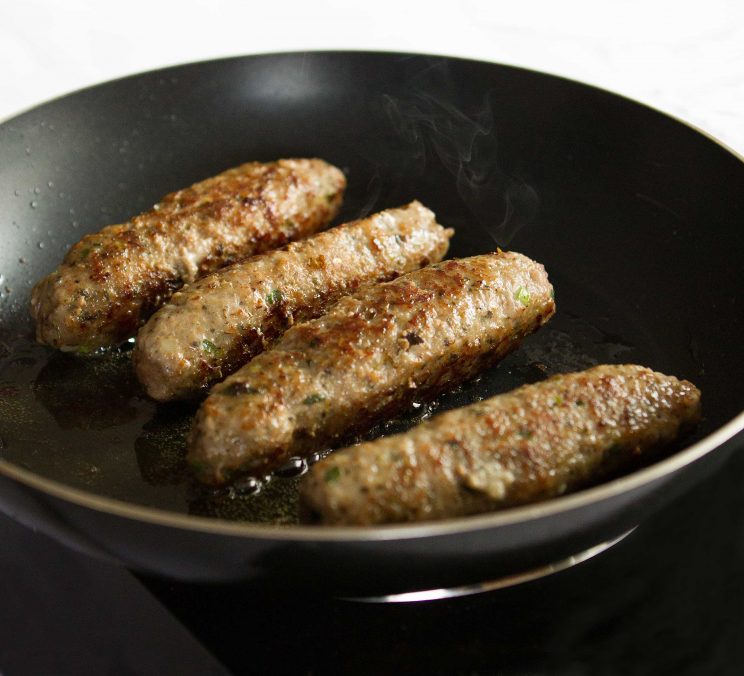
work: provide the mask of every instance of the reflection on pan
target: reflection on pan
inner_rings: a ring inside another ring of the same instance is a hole
[[[39,372],[33,384],[33,392],[36,399],[53,417],[60,429],[101,430],[127,423],[137,417],[137,410],[132,400],[141,395],[141,389],[131,368],[129,355],[125,353],[114,353],[104,358],[87,358],[63,352],[55,352]]]

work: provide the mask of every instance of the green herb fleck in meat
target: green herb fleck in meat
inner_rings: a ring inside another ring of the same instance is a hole
[[[326,397],[321,394],[317,393],[312,393],[303,399],[302,403],[306,405],[312,405],[320,402],[325,401]]]
[[[325,482],[329,483],[335,481],[339,479],[341,474],[340,468],[337,466],[333,466],[326,471],[324,477]]]
[[[524,287],[520,286],[515,293],[514,297],[518,301],[524,306],[528,306],[531,300],[531,296],[528,290]]]
[[[275,305],[279,303],[283,300],[283,293],[278,289],[273,289],[268,295],[267,293],[266,300],[267,304],[271,306]]]
[[[220,356],[223,352],[221,348],[216,345],[215,343],[208,339],[204,339],[202,342],[202,347],[205,352],[213,356]]]

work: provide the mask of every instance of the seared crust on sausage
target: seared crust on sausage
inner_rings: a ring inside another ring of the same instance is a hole
[[[268,351],[261,354],[222,383],[215,386],[199,410],[192,429],[187,461],[201,481],[220,485],[241,472],[261,476],[296,455],[307,455],[322,449],[350,433],[368,429],[371,425],[408,407],[413,400],[430,397],[473,376],[511,352],[526,335],[534,331],[554,313],[553,292],[543,266],[519,254],[502,252],[440,263],[340,299],[323,317],[293,327]]]
[[[437,224],[433,213],[417,201],[404,207],[387,210],[255,257],[208,275],[178,292],[139,331],[133,355],[138,377],[153,398],[163,400],[189,397],[234,371],[273,342],[291,325],[318,316],[329,303],[367,284],[388,280],[444,258],[452,232]]]
[[[697,422],[700,412],[700,392],[693,384],[634,365],[603,365],[578,373],[560,375],[433,418],[407,432],[338,451],[313,466],[301,485],[301,512],[304,518],[330,524],[376,524],[439,519],[477,513],[552,498],[620,469],[638,455],[676,438],[681,428]]]
[[[269,163],[248,163],[166,196],[152,210],[137,216],[127,223],[109,226],[97,233],[88,235],[70,249],[58,269],[38,283],[32,292],[31,311],[37,327],[37,340],[57,348],[87,351],[115,345],[135,334],[140,325],[182,285],[234,261],[312,234],[328,225],[339,209],[346,180],[340,170],[318,159],[290,159]]]

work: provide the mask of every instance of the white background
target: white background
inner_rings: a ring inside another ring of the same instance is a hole
[[[113,3],[89,0],[0,0],[0,120],[52,97],[111,78],[168,65],[223,56],[278,51],[341,48],[410,51],[462,56],[523,66],[592,83],[640,100],[695,124],[744,153],[744,3],[733,0],[616,0],[539,0],[419,2],[380,0],[360,3],[338,0],[273,1],[185,0],[178,2],[135,0]]]

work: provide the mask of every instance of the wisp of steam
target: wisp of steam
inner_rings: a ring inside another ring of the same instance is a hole
[[[404,99],[384,94],[382,103],[384,112],[394,129],[398,140],[404,146],[410,169],[422,174],[426,165],[428,148],[432,149],[449,172],[453,175],[458,193],[479,224],[499,246],[507,246],[518,231],[535,217],[539,206],[539,197],[534,188],[517,176],[511,175],[498,165],[498,137],[495,129],[490,96],[486,94],[481,107],[468,115],[451,104],[425,93],[416,92]]]

